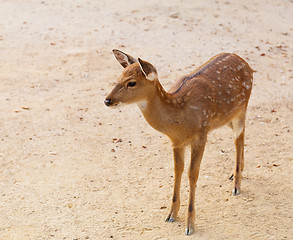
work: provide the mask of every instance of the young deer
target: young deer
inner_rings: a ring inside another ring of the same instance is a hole
[[[177,216],[180,205],[180,190],[181,178],[184,167],[184,154],[186,145],[191,145],[191,160],[188,173],[190,185],[189,201],[185,234],[190,235],[194,229],[195,212],[194,205],[196,184],[198,179],[200,166],[204,151],[208,132],[225,124],[233,129],[236,149],[236,163],[233,175],[233,195],[240,194],[241,172],[244,167],[244,142],[245,120],[246,111],[252,87],[253,71],[245,61],[235,54],[225,53],[217,55],[191,73],[180,78],[171,88],[169,92],[165,91],[159,82],[157,72],[154,66],[148,62],[133,57],[118,50],[113,50],[114,55],[120,64],[125,68],[120,76],[116,85],[104,102],[107,106],[116,106],[120,103],[137,103],[146,120],[152,127],[168,136],[171,140],[173,145],[175,180],[171,209],[165,221],[173,222]]]

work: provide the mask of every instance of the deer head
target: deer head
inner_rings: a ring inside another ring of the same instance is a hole
[[[106,98],[104,102],[106,106],[116,106],[120,103],[134,103],[146,100],[146,98],[150,95],[151,91],[154,86],[154,81],[158,79],[157,72],[154,66],[148,62],[144,61],[139,58],[137,60],[131,56],[119,50],[114,49],[113,53],[117,60],[124,68],[123,73],[119,76],[117,84]]]

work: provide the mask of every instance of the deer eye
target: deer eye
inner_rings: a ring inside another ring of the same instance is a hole
[[[128,81],[127,87],[132,87],[136,86],[136,82],[134,81],[130,81],[129,83]]]

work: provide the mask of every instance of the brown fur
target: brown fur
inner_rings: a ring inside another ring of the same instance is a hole
[[[241,175],[244,165],[244,144],[245,116],[252,85],[252,70],[244,60],[235,54],[226,53],[217,55],[191,73],[178,80],[171,88],[169,92],[165,92],[158,79],[156,70],[151,64],[140,59],[136,61],[133,57],[114,49],[114,55],[121,64],[125,68],[118,80],[117,84],[105,100],[106,106],[113,106],[119,103],[138,103],[141,110],[147,122],[155,129],[167,135],[171,139],[173,146],[175,178],[171,210],[165,221],[173,222],[177,216],[180,205],[180,188],[181,178],[184,167],[184,154],[186,145],[191,145],[191,161],[188,173],[190,185],[186,230],[187,236],[193,232],[195,214],[194,207],[195,189],[208,132],[225,124],[229,125],[234,131],[236,151],[236,161],[233,184],[233,195],[240,194]],[[135,87],[129,87],[129,82],[136,82]]]

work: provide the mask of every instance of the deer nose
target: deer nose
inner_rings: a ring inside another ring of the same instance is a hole
[[[106,106],[110,106],[112,102],[111,99],[105,99],[104,103],[105,103]]]

